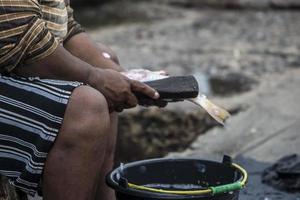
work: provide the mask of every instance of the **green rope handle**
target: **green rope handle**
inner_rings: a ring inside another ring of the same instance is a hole
[[[210,188],[212,192],[212,195],[223,193],[229,192],[242,189],[243,187],[242,183],[240,182],[236,182],[234,183],[228,184],[219,186],[211,187]]]

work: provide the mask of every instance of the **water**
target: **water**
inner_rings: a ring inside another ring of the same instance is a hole
[[[204,187],[200,185],[190,184],[168,184],[156,183],[153,183],[144,185],[143,186],[151,188],[159,189],[170,190],[199,190],[204,188]]]

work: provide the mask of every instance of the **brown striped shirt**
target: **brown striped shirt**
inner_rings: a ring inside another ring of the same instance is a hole
[[[67,40],[74,35],[83,31],[80,25],[73,19],[73,12],[67,0],[0,0],[0,73],[5,72],[9,72],[16,67],[26,63],[30,63],[43,58],[51,54],[57,47],[61,43]]]

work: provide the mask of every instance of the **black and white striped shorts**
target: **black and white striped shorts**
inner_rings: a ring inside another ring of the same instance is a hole
[[[82,84],[78,82],[74,82],[33,78],[8,77],[0,74],[0,174],[9,178],[10,183],[28,194],[34,195],[38,189],[47,155],[53,144],[61,126],[67,103],[72,92],[76,88]]]

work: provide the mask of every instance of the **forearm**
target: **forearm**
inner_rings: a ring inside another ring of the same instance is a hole
[[[88,83],[88,79],[94,68],[89,64],[83,61],[69,53],[63,46],[59,46],[51,55],[41,60],[35,62],[31,64],[25,65],[21,67],[16,68],[13,72],[18,75],[30,77],[31,76],[37,76],[42,78],[57,79],[63,80],[78,81]]]
[[[86,33],[80,33],[80,34],[73,36],[69,41],[68,40],[64,46],[70,53],[84,61],[95,67],[101,68],[104,69],[113,69],[117,71],[123,71],[122,67],[116,62],[111,58],[105,57],[104,53],[109,54],[109,52],[103,52],[103,51]]]

